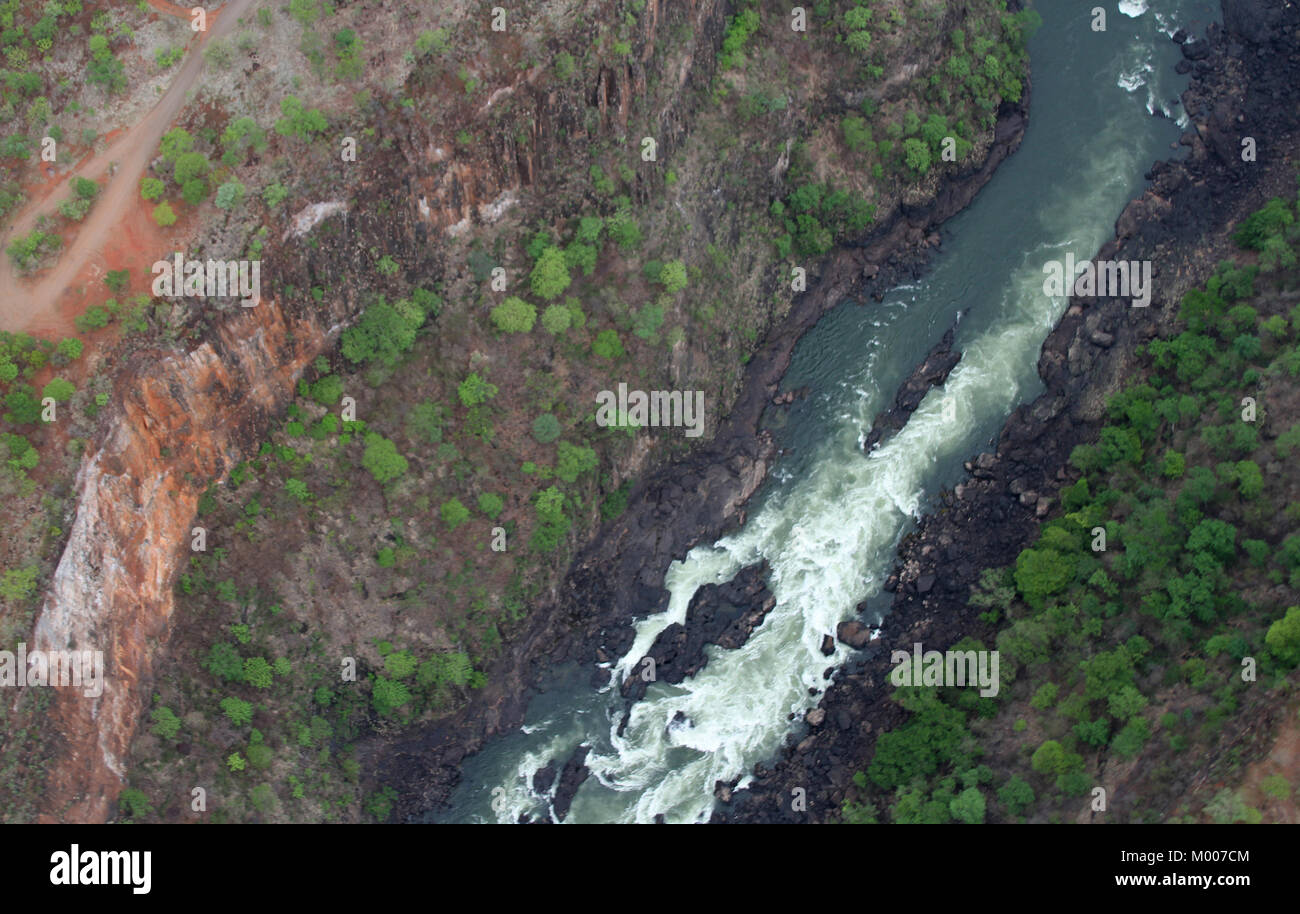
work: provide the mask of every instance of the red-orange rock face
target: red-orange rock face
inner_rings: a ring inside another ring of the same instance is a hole
[[[77,479],[78,511],[66,546],[37,621],[32,647],[44,650],[93,650],[104,654],[104,686],[99,698],[86,697],[80,689],[58,689],[50,715],[64,739],[61,753],[52,760],[45,819],[53,821],[104,821],[122,787],[123,764],[142,706],[143,690],[137,686],[150,680],[155,645],[165,642],[174,605],[173,586],[182,553],[188,548],[199,496],[210,480],[224,478],[291,394],[296,379],[326,343],[323,329],[307,322],[289,322],[276,304],[268,300],[221,323],[213,339],[188,352],[141,353],[118,380],[111,431],[97,448],[87,452]]]

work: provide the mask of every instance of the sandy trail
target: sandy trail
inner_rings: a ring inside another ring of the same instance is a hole
[[[71,316],[62,313],[58,305],[63,294],[77,279],[90,260],[99,253],[135,199],[140,183],[163,135],[183,108],[205,65],[201,51],[205,42],[228,35],[255,0],[229,0],[220,10],[208,12],[208,28],[198,42],[191,43],[186,58],[167,91],[144,118],[105,149],[62,177],[64,186],[75,176],[98,179],[117,165],[87,218],[82,222],[73,241],[63,250],[54,266],[27,281],[19,278],[7,253],[0,255],[0,288],[6,291],[0,298],[0,329],[38,334],[65,333],[71,328]],[[15,238],[30,232],[51,194],[46,194],[22,210],[2,242],[5,249]],[[115,264],[111,266],[148,272],[148,264]],[[171,14],[170,4],[151,2],[152,6]],[[108,266],[100,263],[95,275],[103,275]]]

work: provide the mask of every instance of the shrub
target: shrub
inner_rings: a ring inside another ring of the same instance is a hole
[[[565,291],[571,283],[568,267],[565,262],[564,255],[558,248],[548,247],[538,259],[530,275],[530,287],[535,294],[547,301],[553,300]]]
[[[462,404],[466,407],[472,407],[484,403],[498,394],[498,388],[481,377],[476,373],[471,373],[458,387],[458,396]]]
[[[1234,235],[1234,241],[1241,247],[1257,251],[1262,250],[1265,241],[1271,236],[1279,234],[1295,220],[1286,201],[1279,198],[1272,198],[1264,207],[1247,217]]]
[[[552,413],[545,413],[538,416],[532,424],[532,434],[541,444],[550,444],[560,437],[561,427],[557,418]]]
[[[383,677],[377,677],[374,682],[372,689],[372,702],[375,709],[381,715],[388,716],[395,710],[410,701],[411,694],[408,688],[402,683]]]
[[[501,331],[507,333],[526,333],[531,331],[537,318],[537,311],[534,305],[518,297],[511,296],[492,309],[491,316],[494,325]]]
[[[242,682],[244,677],[242,660],[234,647],[227,642],[218,642],[211,647],[207,657],[203,664],[206,669],[215,676],[228,681],[237,682]]]
[[[328,407],[338,403],[343,394],[343,381],[337,375],[329,374],[321,377],[309,387],[311,398],[322,406]]]
[[[557,447],[556,477],[567,483],[574,483],[579,475],[594,469],[598,464],[598,457],[593,448],[582,446],[574,446],[562,440]]]
[[[1031,766],[1035,772],[1045,775],[1052,776],[1064,773],[1069,767],[1066,754],[1060,743],[1055,740],[1046,740],[1034,753],[1031,760]]]
[[[874,149],[871,129],[864,119],[854,113],[845,117],[841,124],[845,142],[849,149],[856,152],[870,151]]]
[[[675,295],[687,286],[687,277],[685,265],[681,260],[673,260],[663,265],[657,280],[670,295]]]
[[[1289,668],[1300,664],[1300,607],[1288,607],[1284,617],[1271,624],[1265,637],[1265,643],[1270,652]]]
[[[598,356],[614,362],[625,355],[625,351],[617,332],[611,329],[605,329],[598,334],[592,345],[592,352]]]
[[[244,678],[247,683],[259,688],[269,688],[272,683],[272,670],[270,664],[262,657],[245,658],[244,665]]]
[[[235,726],[242,726],[252,722],[253,710],[251,703],[230,695],[220,702],[221,709]]]
[[[1017,558],[1015,576],[1016,585],[1031,606],[1039,607],[1046,596],[1062,591],[1073,579],[1075,568],[1074,560],[1051,549],[1025,549]]]
[[[450,530],[454,530],[470,517],[470,512],[457,498],[453,498],[443,503],[440,508],[440,517]]]
[[[426,29],[417,38],[415,45],[415,51],[417,55],[424,56],[432,52],[443,54],[449,50],[448,35],[446,29],[441,28],[431,31]]]
[[[558,304],[551,304],[543,313],[541,319],[542,326],[548,333],[557,336],[568,330],[572,321],[572,312],[566,305]]]
[[[283,136],[308,139],[317,134],[323,133],[328,127],[328,123],[319,109],[305,109],[301,101],[292,95],[281,100],[281,110],[283,117],[275,123],[275,130]]]
[[[281,184],[277,182],[269,185],[263,190],[263,199],[268,208],[274,209],[288,197],[289,191]]]
[[[1029,783],[1017,776],[1012,776],[998,792],[999,801],[1007,811],[1013,815],[1017,815],[1035,801],[1035,794]]]
[[[624,251],[630,251],[640,247],[642,240],[642,235],[640,227],[634,216],[625,210],[621,210],[608,220],[607,227],[610,238]]]
[[[161,227],[167,227],[176,223],[177,217],[173,210],[167,202],[163,202],[154,208],[152,215],[156,223]]]
[[[253,769],[262,770],[269,768],[273,760],[273,753],[270,747],[262,743],[254,743],[247,748],[246,753],[248,763]],[[260,796],[261,809],[269,805],[265,796]],[[262,784],[258,787],[265,787],[269,790],[269,785]],[[260,801],[255,800],[255,805]]]
[[[574,241],[564,251],[564,263],[569,269],[580,268],[584,276],[589,276],[593,273],[598,257],[598,252],[595,246]]]
[[[82,356],[83,348],[83,344],[81,340],[74,338],[66,338],[61,340],[56,349],[57,355],[65,361],[74,361]]]
[[[388,368],[394,368],[400,356],[411,348],[414,343],[417,331],[424,321],[424,315],[409,303],[403,308],[401,302],[390,304],[381,295],[375,303],[366,309],[357,325],[344,331],[340,351],[350,361],[356,363],[376,361]]]
[[[366,445],[362,460],[363,467],[370,472],[377,482],[384,484],[404,474],[409,467],[405,458],[399,454],[393,442],[374,432],[367,432],[364,438]]]
[[[210,164],[207,158],[201,153],[193,151],[181,154],[175,161],[173,172],[173,179],[177,185],[183,186],[189,181],[206,176],[210,170]]]
[[[176,737],[180,729],[181,721],[170,708],[164,706],[156,709],[150,714],[154,725],[150,731],[161,739],[171,740]]]
[[[949,808],[952,816],[960,822],[967,824],[980,824],[984,822],[986,810],[986,801],[981,791],[975,787],[971,787],[964,790],[949,802]]]
[[[237,181],[231,181],[223,184],[219,187],[214,201],[216,206],[224,210],[231,210],[241,202],[245,194],[245,186]]]
[[[207,182],[201,178],[194,178],[183,185],[181,189],[181,194],[183,201],[192,206],[199,206],[206,198],[209,190]]]
[[[639,310],[634,320],[633,333],[639,338],[646,340],[654,340],[658,330],[664,319],[664,310],[662,306],[656,303],[647,305]]]
[[[903,141],[904,159],[907,166],[918,175],[923,175],[928,172],[931,164],[931,154],[929,149],[923,141],[915,138],[910,138]]]
[[[67,402],[75,392],[75,386],[70,382],[64,379],[56,377],[47,383],[42,392],[42,397],[48,397],[53,398],[57,403]]]

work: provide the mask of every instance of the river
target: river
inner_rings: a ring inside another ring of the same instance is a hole
[[[587,746],[589,776],[577,793],[565,822],[705,822],[713,811],[715,781],[733,781],[776,753],[797,719],[817,704],[827,667],[842,665],[852,651],[838,642],[831,658],[820,653],[821,640],[862,603],[887,608],[880,594],[898,543],[940,488],[961,479],[963,460],[988,446],[1011,411],[1042,389],[1035,370],[1041,345],[1065,308],[1065,299],[1044,294],[1044,263],[1088,259],[1112,236],[1115,217],[1144,187],[1143,175],[1155,160],[1170,157],[1184,116],[1176,100],[1186,82],[1173,71],[1180,52],[1169,36],[1179,26],[1199,37],[1219,13],[1214,0],[1108,0],[1106,32],[1091,31],[1091,5],[1071,0],[1036,0],[1044,24],[1029,44],[1034,83],[1030,121],[1021,148],[1003,164],[969,208],[943,226],[941,250],[924,280],[892,289],[880,303],[839,303],[799,342],[783,387],[810,386],[812,394],[794,405],[777,441],[787,451],[755,497],[746,526],[672,564],[664,581],[672,596],[667,611],[638,621],[635,644],[614,666],[614,683],[628,674],[667,625],[681,621],[698,586],[729,580],[740,568],[766,559],[776,606],[740,649],[710,648],[706,668],[679,685],[652,684],[619,735],[625,704],[616,686],[593,690],[588,669],[561,670],[531,704],[522,730],[493,740],[465,763],[449,808],[429,813],[429,821],[514,822],[522,815],[554,820],[555,782],[545,791],[533,790],[533,774],[550,762],[558,769],[578,746]],[[902,430],[868,456],[861,449],[874,417],[959,315],[955,344],[964,355],[943,387],[932,390]]]

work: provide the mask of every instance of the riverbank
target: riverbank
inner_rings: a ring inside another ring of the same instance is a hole
[[[1151,187],[1119,215],[1114,239],[1097,252],[1098,259],[1153,261],[1157,295],[1148,309],[1133,309],[1120,299],[1075,299],[1044,345],[1038,369],[1047,390],[1007,419],[994,449],[967,464],[970,477],[944,496],[899,548],[898,567],[886,587],[895,594],[880,637],[863,657],[839,671],[817,710],[779,759],[756,770],[747,790],[720,789],[731,800],[715,814],[715,822],[825,821],[836,817],[856,771],[872,756],[877,733],[902,723],[907,713],[888,698],[889,653],[919,642],[941,651],[967,635],[989,640],[992,631],[965,600],[983,568],[1008,565],[1032,538],[1041,518],[1055,516],[1058,490],[1074,478],[1066,463],[1073,446],[1096,436],[1106,399],[1132,371],[1137,345],[1170,329],[1181,293],[1205,279],[1231,248],[1229,233],[1237,221],[1271,197],[1294,194],[1294,165],[1286,159],[1297,134],[1295,107],[1300,61],[1289,38],[1300,26],[1300,12],[1277,3],[1224,0],[1224,26],[1211,29],[1204,40],[1183,44],[1184,67],[1193,79],[1182,99],[1193,125],[1181,140],[1191,151],[1185,159],[1156,164],[1150,173]],[[1253,163],[1241,159],[1242,137],[1251,136],[1270,150]],[[799,787],[807,793],[807,811],[792,811],[789,799]]]
[[[628,508],[572,563],[556,603],[536,608],[522,633],[488,674],[491,684],[465,708],[415,737],[376,748],[377,782],[398,786],[397,815],[413,819],[445,803],[459,780],[461,763],[491,736],[519,728],[531,697],[566,663],[600,664],[622,655],[633,643],[632,621],[664,609],[669,595],[662,585],[668,566],[701,542],[710,541],[746,522],[745,504],[763,480],[775,455],[772,439],[762,428],[764,413],[774,403],[797,341],[829,310],[851,294],[866,298],[922,275],[938,243],[937,227],[967,206],[1002,162],[1019,146],[1027,121],[1030,91],[1027,79],[1020,102],[1000,108],[992,144],[984,161],[942,186],[927,205],[902,209],[854,245],[834,251],[819,270],[810,270],[810,289],[795,299],[789,316],[750,359],[739,396],[711,443],[640,482],[629,495]]]

